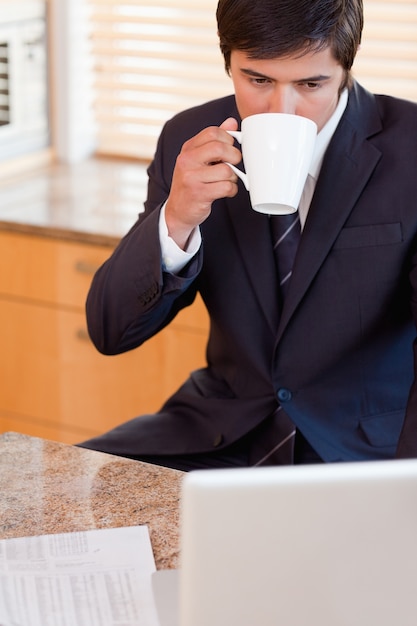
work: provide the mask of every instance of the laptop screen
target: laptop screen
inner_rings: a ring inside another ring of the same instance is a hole
[[[182,498],[179,624],[183,626],[416,626],[415,590],[417,582],[417,460],[198,471],[189,473],[184,477]]]

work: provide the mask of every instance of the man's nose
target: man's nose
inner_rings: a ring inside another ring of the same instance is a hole
[[[295,114],[296,107],[296,103],[294,95],[291,89],[287,87],[283,86],[277,86],[274,91],[271,95],[269,102],[269,112],[274,113],[282,113]]]

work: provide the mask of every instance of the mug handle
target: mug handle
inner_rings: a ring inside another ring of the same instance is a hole
[[[229,162],[225,162],[241,180],[242,180],[247,191],[249,191],[249,187],[248,178],[246,174],[230,163]],[[240,143],[241,143],[242,133],[241,131],[236,131],[226,130],[226,132],[232,136]]]

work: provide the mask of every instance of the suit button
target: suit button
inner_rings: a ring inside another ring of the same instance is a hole
[[[291,400],[292,398],[292,394],[290,390],[285,388],[282,388],[278,390],[277,395],[279,401],[282,402],[287,402]]]

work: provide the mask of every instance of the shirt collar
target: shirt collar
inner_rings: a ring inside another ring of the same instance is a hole
[[[317,180],[321,167],[324,155],[332,137],[343,114],[347,105],[348,97],[348,91],[346,88],[340,95],[338,104],[334,112],[321,131],[317,134],[316,142],[311,165],[310,164],[309,175],[315,180]]]

